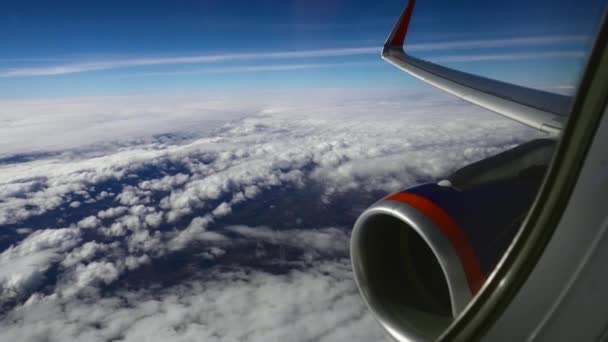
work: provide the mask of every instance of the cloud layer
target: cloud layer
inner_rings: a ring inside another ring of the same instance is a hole
[[[520,125],[438,93],[419,92],[326,90],[321,92],[249,94],[235,98],[207,95],[184,97],[72,99],[57,101],[15,102],[2,119],[9,127],[22,127],[22,131],[4,130],[6,141],[15,141],[29,129],[37,139],[21,140],[19,150],[11,152],[9,144],[2,145],[0,185],[0,340],[127,340],[310,341],[375,341],[383,336],[357,294],[350,269],[348,246],[350,227],[360,211],[384,194],[421,182],[437,180],[461,166],[524,141],[537,134]]]

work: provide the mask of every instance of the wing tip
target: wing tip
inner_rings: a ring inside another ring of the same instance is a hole
[[[385,44],[382,55],[384,57],[390,50],[395,49],[400,49],[402,50],[410,23],[412,15],[416,0],[409,0],[406,6],[402,12],[397,22],[394,27]]]

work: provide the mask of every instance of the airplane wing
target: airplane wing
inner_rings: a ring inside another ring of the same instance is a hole
[[[386,43],[382,52],[383,59],[416,77],[440,89],[499,114],[542,131],[555,134],[559,133],[563,127],[574,102],[572,97],[552,93],[498,81],[448,68],[410,56],[404,50],[404,44],[413,11],[415,4],[415,0],[410,0],[400,17]]]

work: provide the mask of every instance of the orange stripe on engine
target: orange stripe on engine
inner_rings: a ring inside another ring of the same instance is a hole
[[[485,276],[481,270],[480,263],[468,239],[465,234],[453,218],[439,206],[427,198],[414,194],[401,192],[389,196],[385,199],[397,201],[407,204],[417,209],[431,219],[448,239],[456,251],[460,259],[464,269],[470,289],[473,295],[477,293],[485,281]]]

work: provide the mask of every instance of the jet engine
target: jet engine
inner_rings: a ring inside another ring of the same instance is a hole
[[[355,278],[362,296],[381,324],[395,339],[402,341],[415,341],[436,338],[466,306],[480,289],[510,244],[536,196],[552,154],[555,141],[551,139],[537,139],[462,168],[443,181],[416,186],[383,198],[363,212],[355,223],[351,239],[351,256]]]

